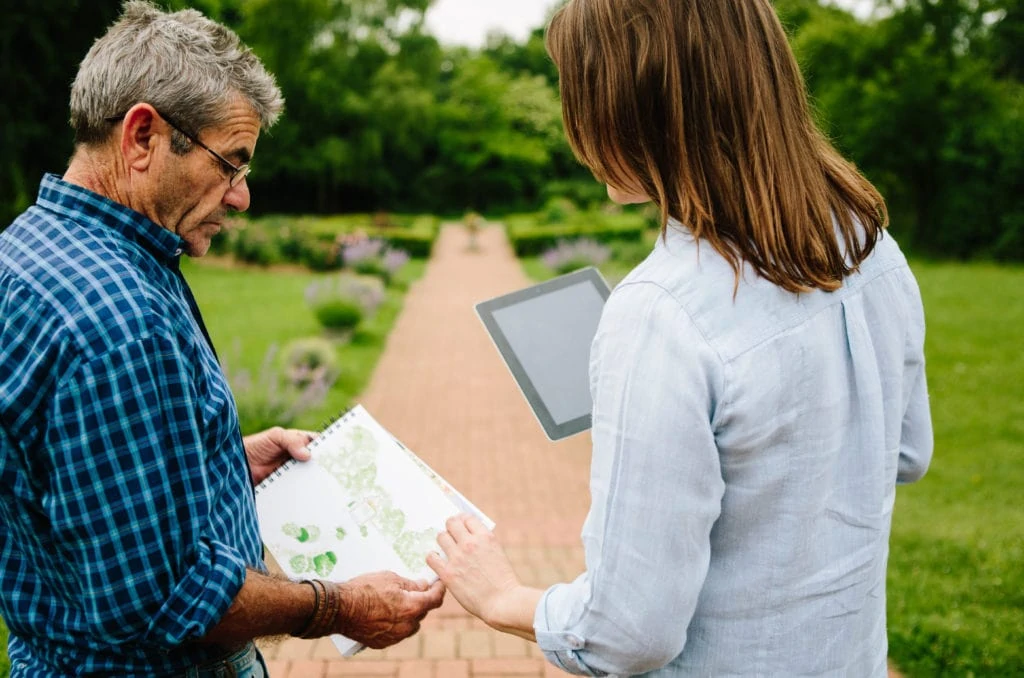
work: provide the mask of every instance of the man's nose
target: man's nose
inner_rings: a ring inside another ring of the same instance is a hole
[[[239,183],[229,189],[224,195],[223,202],[225,205],[238,212],[243,212],[247,210],[250,204],[250,195],[247,180],[243,178]]]

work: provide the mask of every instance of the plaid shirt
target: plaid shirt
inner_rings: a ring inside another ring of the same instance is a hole
[[[224,614],[242,586],[247,568],[263,568],[251,482],[234,402],[178,265],[182,239],[134,211],[50,174],[45,176],[35,204],[0,235],[0,612],[9,625],[12,676],[91,675],[146,676],[178,674],[187,666],[208,661],[215,649],[188,642],[205,634]]]

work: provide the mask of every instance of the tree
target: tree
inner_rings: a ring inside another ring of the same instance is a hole
[[[793,45],[804,69],[822,125],[845,154],[852,158],[888,198],[894,221],[893,231],[919,249],[958,258],[979,254],[1019,258],[1021,237],[1007,234],[1020,231],[1021,186],[1021,86],[998,78],[992,42],[1001,29],[997,1],[973,2],[966,0],[912,0],[883,3],[888,11],[879,18],[865,23],[839,9],[819,7],[808,0],[779,0],[775,5],[793,27]]]
[[[92,43],[119,14],[121,0],[11,0],[4,8],[4,21],[0,23],[0,174],[0,229],[5,228],[14,217],[34,202],[43,172],[63,173],[73,148],[73,135],[68,122],[68,103],[71,85],[80,62]]]

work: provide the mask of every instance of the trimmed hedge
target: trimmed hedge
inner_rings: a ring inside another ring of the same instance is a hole
[[[348,238],[359,236],[383,240],[390,248],[403,250],[413,258],[428,258],[438,233],[440,221],[437,217],[414,215],[380,215],[350,215],[326,217],[293,217],[271,216],[253,220],[237,219],[223,232],[214,238],[211,248],[213,254],[233,256],[240,261],[263,266],[285,263],[299,264],[315,271],[337,270],[343,266],[340,254],[341,244]]]
[[[506,219],[506,230],[514,251],[518,257],[537,256],[554,247],[560,242],[586,238],[605,244],[617,242],[641,242],[649,224],[646,217],[638,213],[609,214],[601,212],[581,212],[572,215],[562,223],[552,224],[544,220],[543,213],[535,215],[513,215]]]

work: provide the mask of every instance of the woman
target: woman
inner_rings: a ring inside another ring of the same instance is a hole
[[[930,460],[932,444],[923,359],[924,316],[916,283],[895,242],[886,234],[887,212],[881,195],[815,130],[797,65],[769,0],[571,0],[551,20],[546,43],[559,71],[565,129],[573,149],[620,204],[651,200],[662,210],[663,234],[651,255],[616,288],[608,301],[592,348],[593,431],[592,506],[583,530],[587,569],[577,580],[541,591],[520,585],[495,538],[473,518],[454,518],[438,540],[446,559],[433,554],[428,561],[464,607],[495,628],[536,640],[551,662],[572,673],[668,676],[774,675],[886,676],[885,571],[895,484],[921,478]]]

